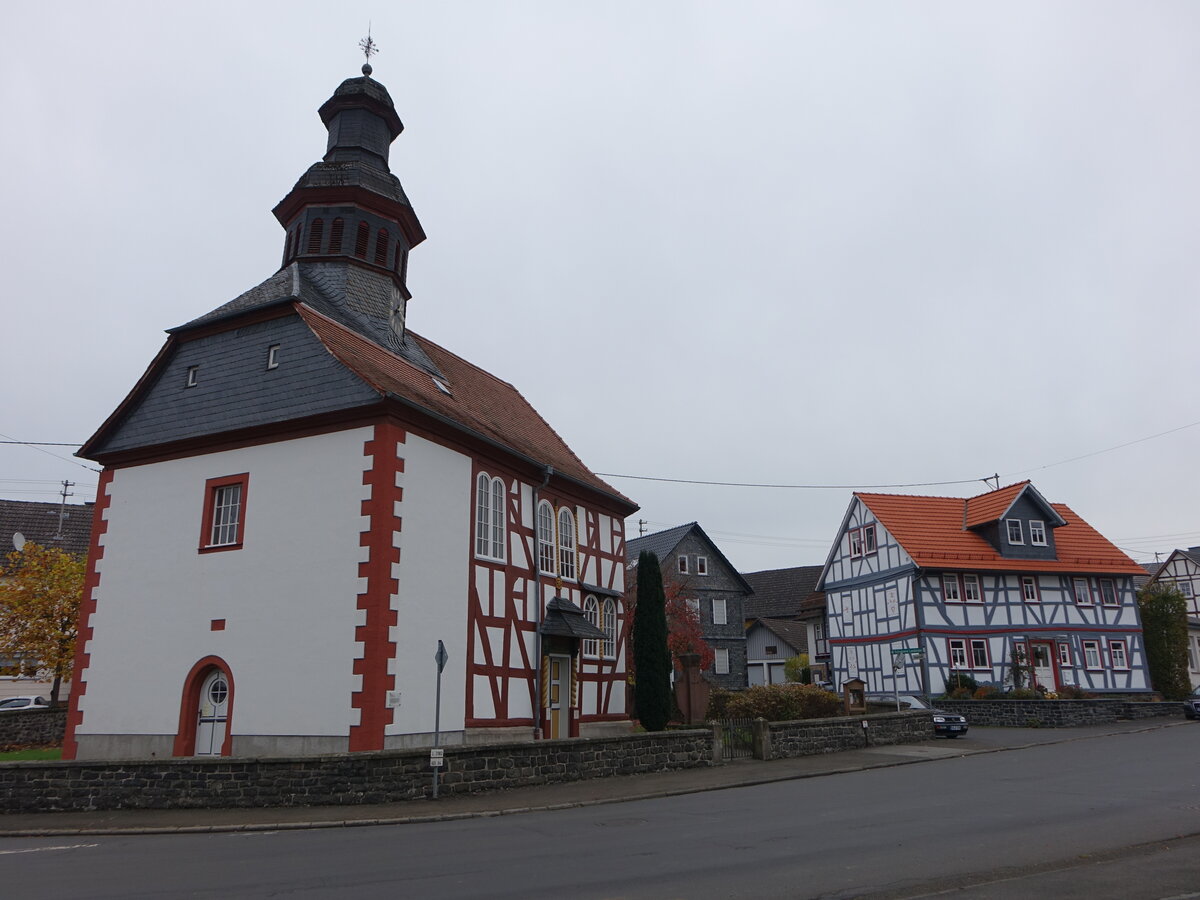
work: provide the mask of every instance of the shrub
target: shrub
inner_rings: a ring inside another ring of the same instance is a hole
[[[948,698],[954,690],[965,689],[968,693],[968,697],[973,694],[980,686],[973,677],[960,671],[953,671],[947,679],[945,689]]]
[[[841,697],[813,685],[798,684],[766,685],[752,687],[731,697],[725,704],[726,715],[731,718],[763,718],[769,721],[786,721],[834,716],[841,708]]]
[[[1007,695],[1007,699],[1020,700],[1042,699],[1042,695],[1034,689],[1028,688],[1018,688],[1011,691]]]
[[[1000,693],[994,685],[982,685],[973,694],[973,699],[980,700],[993,699]]]
[[[1192,692],[1187,663],[1188,629],[1187,602],[1178,589],[1171,585],[1155,583],[1145,588],[1138,594],[1147,664],[1153,688],[1167,700],[1182,700]]]
[[[974,691],[967,687],[958,687],[950,691],[944,695],[946,699],[959,700],[967,700],[972,699],[974,695]]]
[[[1092,699],[1093,695],[1081,688],[1075,685],[1064,685],[1058,692],[1060,699],[1075,700]]]
[[[723,719],[729,717],[727,710],[728,702],[737,696],[737,692],[720,688],[713,688],[710,693],[706,715],[707,720]]]

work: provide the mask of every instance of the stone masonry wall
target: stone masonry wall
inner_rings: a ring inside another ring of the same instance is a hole
[[[67,712],[66,706],[55,710],[44,709],[23,710],[0,713],[0,748],[15,746],[32,745],[59,746],[63,742]]]
[[[923,710],[915,710],[866,716],[829,718],[787,722],[778,722],[769,724],[771,753],[774,758],[799,757],[876,746],[919,742],[934,737],[931,712]]]
[[[102,763],[88,762],[19,762],[0,764],[0,812],[91,810],[134,808],[211,808],[366,804],[424,798],[431,792],[432,779],[427,750],[387,751],[320,757],[266,759],[244,758],[200,758]],[[604,738],[580,738],[529,743],[446,747],[440,794],[451,794],[712,765],[713,740],[709,729]]]
[[[1176,702],[1137,702],[1101,699],[1083,700],[1008,700],[998,701],[937,699],[936,705],[947,712],[966,716],[971,725],[1022,727],[1068,727],[1084,725],[1112,723],[1121,720],[1183,715],[1183,704]]]

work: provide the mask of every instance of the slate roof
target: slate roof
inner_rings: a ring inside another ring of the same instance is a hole
[[[1067,523],[1053,532],[1057,559],[1004,558],[983,537],[964,527],[964,500],[960,498],[860,493],[854,494],[869,508],[920,568],[999,571],[1087,572],[1091,573],[1142,575],[1144,570],[1064,504],[1049,505]],[[994,491],[1004,500],[1016,485]],[[1000,503],[989,501],[982,504],[989,515]]]
[[[720,561],[732,578],[739,582],[744,592],[748,594],[753,593],[753,589],[731,564],[717,545],[711,540],[698,523],[693,521],[689,523],[649,535],[626,540],[626,564],[635,566],[642,552],[648,550],[656,555],[661,562],[674,552],[677,547],[688,534],[695,532],[710,550],[710,554]],[[664,571],[664,575],[675,574]],[[708,571],[712,571],[711,563]]]
[[[755,623],[760,624],[798,653],[804,653],[808,652],[807,635],[807,628],[805,624],[789,619],[782,619],[757,617],[746,630],[753,628]]]
[[[15,548],[13,541],[14,534],[19,533],[27,540],[46,547],[58,547],[70,553],[85,556],[89,552],[94,504],[66,504],[62,527],[62,535],[58,536],[60,504],[56,502],[38,502],[0,499],[0,561]]]
[[[545,616],[540,624],[538,629],[541,634],[586,639],[607,639],[607,634],[601,629],[587,621],[582,610],[567,599],[560,597],[555,597],[548,603]]]
[[[745,601],[745,615],[747,619],[758,618],[794,618],[800,614],[802,602],[815,591],[823,566],[817,565],[768,570],[743,574],[743,578],[753,587],[754,595]]]

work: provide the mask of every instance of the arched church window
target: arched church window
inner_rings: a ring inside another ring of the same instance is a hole
[[[603,644],[603,656],[608,659],[613,659],[616,655],[616,602],[611,598],[605,598],[603,605],[603,622],[602,629],[606,635]]]
[[[342,242],[344,230],[344,219],[341,217],[336,217],[332,222],[331,226],[328,252],[331,254],[340,254],[342,249]]]
[[[553,574],[555,570],[554,514],[551,504],[544,500],[539,503],[537,517],[538,561],[539,570],[543,573]]]
[[[477,556],[498,560],[504,560],[505,528],[505,493],[503,481],[499,478],[492,478],[485,473],[480,473],[477,479],[476,514],[476,544],[475,551]]]
[[[319,254],[321,251],[321,246],[323,235],[323,220],[320,218],[315,218],[311,224],[307,249],[307,254]]]
[[[386,266],[390,249],[389,233],[387,229],[380,229],[377,235],[376,239],[374,261],[376,265],[382,266]]]
[[[354,256],[365,260],[367,257],[369,238],[369,224],[363,220],[358,223],[354,252]]]
[[[564,506],[558,513],[558,528],[559,574],[563,579],[574,579],[576,575],[576,564],[575,523],[571,511]]]
[[[598,628],[600,627],[600,619],[598,603],[594,596],[589,595],[584,599],[583,608],[584,617],[588,623]],[[584,639],[582,647],[584,657],[597,657],[599,650],[599,641],[595,639]]]

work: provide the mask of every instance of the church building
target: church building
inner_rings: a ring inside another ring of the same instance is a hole
[[[281,268],[270,278],[222,306],[168,332],[166,343],[131,392],[79,452],[102,465],[64,754],[65,759],[209,755],[298,755],[422,746],[433,742],[439,640],[445,648],[440,719],[443,743],[555,738],[629,729],[624,703],[628,622],[623,609],[624,520],[637,506],[589,470],[516,388],[407,328],[409,254],[426,235],[389,162],[389,146],[404,129],[390,96],[365,65],[362,76],[344,81],[318,111],[328,131],[327,150],[272,211],[285,230]]]

